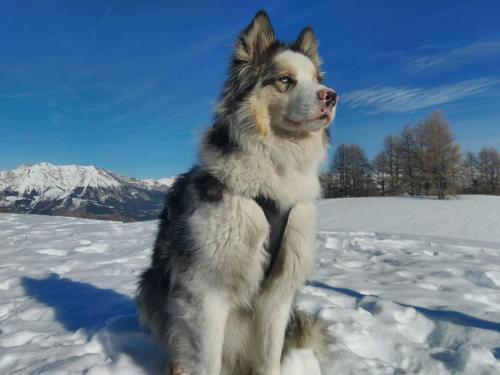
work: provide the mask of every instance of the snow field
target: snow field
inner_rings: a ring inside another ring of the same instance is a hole
[[[321,363],[322,374],[374,374],[450,374],[491,375],[500,374],[500,201],[497,197],[463,197],[461,216],[451,216],[448,224],[434,225],[429,237],[424,235],[434,217],[447,217],[456,209],[454,200],[438,209],[433,202],[424,202],[426,209],[420,208],[413,199],[393,198],[370,198],[363,203],[373,214],[368,216],[356,199],[318,201],[319,215],[316,274],[300,292],[296,302],[301,308],[321,314],[327,321],[334,340],[331,356]],[[157,222],[124,223],[30,215],[0,214],[0,374],[159,374],[167,357],[146,331],[140,328],[133,296],[138,276],[148,263]],[[309,351],[297,351],[285,364],[282,372],[287,375],[318,374],[318,365]],[[415,207],[429,213],[410,214]],[[486,232],[483,242],[477,240]]]

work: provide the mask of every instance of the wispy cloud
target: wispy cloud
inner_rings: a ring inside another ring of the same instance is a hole
[[[3,99],[17,99],[29,97],[43,96],[52,95],[56,92],[53,91],[39,91],[35,92],[28,92],[8,93],[0,93],[0,98]]]
[[[500,84],[500,77],[485,77],[477,79],[468,80],[452,84],[443,85],[431,88],[426,88],[406,86],[374,86],[364,89],[358,90],[348,93],[345,97],[345,102],[352,108],[366,108],[370,113],[391,112],[407,112],[461,100],[472,95],[480,93]]]
[[[496,57],[500,57],[500,41],[483,41],[469,44],[456,48],[455,48],[443,53],[439,53],[416,57],[407,61],[407,67],[414,72],[418,72],[443,66],[452,67]]]

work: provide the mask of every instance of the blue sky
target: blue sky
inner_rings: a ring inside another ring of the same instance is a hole
[[[415,124],[433,110],[441,108],[453,127],[462,149],[476,151],[485,146],[500,147],[500,1],[456,1],[373,1],[369,0],[244,2],[202,1],[31,1],[3,0],[0,6],[0,170],[11,169],[25,163],[47,161],[57,164],[94,164],[124,174],[143,178],[175,175],[189,168],[195,161],[200,131],[210,125],[212,110],[222,84],[235,38],[259,8],[264,8],[269,14],[279,38],[293,41],[304,26],[311,24],[320,43],[327,83],[341,94],[341,100],[332,132],[334,146],[343,142],[360,144],[371,157],[379,150],[385,135],[399,131],[405,124]]]

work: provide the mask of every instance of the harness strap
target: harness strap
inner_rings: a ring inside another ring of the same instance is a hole
[[[283,240],[290,213],[293,207],[288,208],[285,212],[280,210],[275,201],[262,196],[259,196],[255,198],[256,203],[261,207],[270,226],[268,245],[266,249],[269,254],[270,261],[264,275],[264,280],[269,277],[279,255]]]

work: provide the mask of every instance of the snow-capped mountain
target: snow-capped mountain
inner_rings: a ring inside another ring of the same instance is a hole
[[[109,171],[93,166],[66,165],[58,166],[43,162],[32,165],[24,165],[14,170],[0,172],[0,211],[84,217],[121,220],[128,221],[153,219],[157,217],[162,207],[164,194],[175,178],[167,178],[159,180],[142,180],[121,176]]]
[[[175,179],[175,177],[167,177],[169,178],[153,179],[146,179],[141,181],[151,188],[160,188],[164,186],[170,186],[174,183]]]

